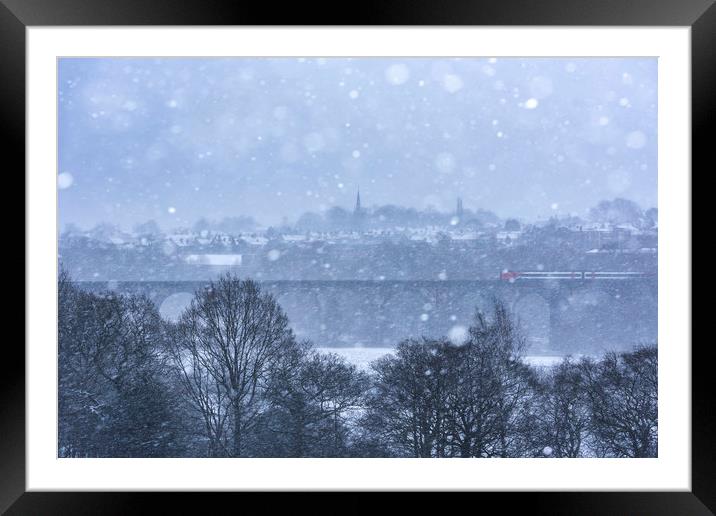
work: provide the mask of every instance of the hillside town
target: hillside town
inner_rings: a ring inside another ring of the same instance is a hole
[[[500,218],[488,211],[466,209],[459,197],[454,212],[420,211],[390,206],[363,208],[358,192],[354,209],[349,211],[335,206],[322,215],[307,212],[294,223],[263,227],[246,217],[217,224],[201,220],[192,227],[163,231],[151,221],[129,232],[105,223],[84,232],[70,226],[60,236],[61,261],[81,280],[141,280],[139,262],[156,262],[154,273],[163,279],[182,280],[204,279],[226,270],[261,279],[494,279],[503,268],[647,271],[656,270],[658,230],[656,209],[641,211],[634,203],[619,199],[603,202],[591,209],[588,220],[573,216],[530,222]],[[558,247],[561,253],[550,253]]]

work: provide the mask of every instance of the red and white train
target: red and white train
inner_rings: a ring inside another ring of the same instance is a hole
[[[652,277],[654,273],[638,272],[617,272],[595,271],[514,271],[504,270],[500,272],[500,280],[513,281],[525,279],[548,279],[571,280],[630,279],[638,279]]]

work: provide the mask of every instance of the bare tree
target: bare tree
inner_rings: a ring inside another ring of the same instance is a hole
[[[173,344],[169,349],[176,368],[174,370],[179,382],[183,387],[185,395],[199,419],[199,431],[207,443],[207,456],[212,457],[230,456],[229,432],[230,412],[229,402],[223,386],[214,377],[199,353],[193,341],[184,341],[182,333],[175,326]]]
[[[262,408],[261,397],[270,363],[280,355],[282,349],[293,342],[293,335],[288,325],[288,319],[272,295],[261,292],[257,283],[251,280],[242,280],[228,273],[197,293],[190,306],[181,317],[174,332],[173,357],[183,384],[203,419],[211,447],[210,453],[238,457],[244,454],[244,436],[252,427]]]
[[[458,390],[451,403],[454,425],[453,442],[459,447],[461,456],[491,457],[528,456],[534,453],[532,438],[534,428],[535,378],[533,372],[521,359],[526,346],[524,337],[514,317],[502,302],[494,300],[490,315],[477,311],[469,331],[470,339],[464,346],[464,354],[458,366]]]
[[[524,341],[517,325],[505,306],[496,301],[490,317],[478,312],[470,329],[468,342],[456,346],[445,340],[407,340],[400,344],[395,355],[383,358],[374,364],[375,375],[374,386],[369,397],[365,424],[393,445],[396,454],[420,457],[489,457],[528,456],[537,453],[533,435],[536,422],[534,415],[536,378],[531,370],[521,359]]]
[[[613,352],[607,353],[601,361],[583,360],[580,365],[586,381],[586,388],[589,404],[591,429],[595,437],[595,450],[599,456],[632,457],[657,457],[658,410],[657,399],[657,346],[643,346],[637,348],[632,352],[618,354]]]
[[[427,339],[402,341],[399,345],[394,356],[388,355],[371,364],[375,373],[373,386],[367,400],[368,410],[363,423],[382,440],[390,444],[395,454],[401,456],[427,457],[442,456],[446,445],[444,419],[446,387],[448,370],[444,366],[443,357],[438,351],[441,343]]]
[[[61,456],[164,456],[181,454],[178,421],[170,407],[174,404],[172,391],[164,380],[166,369],[161,350],[166,337],[163,322],[152,302],[143,296],[119,296],[109,292],[98,295],[77,289],[65,272],[58,277],[59,310],[58,319],[59,349],[58,363],[59,391],[59,446]]]
[[[575,458],[583,456],[590,451],[584,449],[590,435],[589,428],[590,418],[585,379],[578,364],[567,358],[551,368],[544,383],[544,391],[540,400],[541,404],[539,412],[540,422],[544,432],[543,442],[551,449],[550,456],[558,458],[567,457]]]
[[[345,456],[349,453],[350,435],[363,399],[363,395],[368,386],[368,377],[336,354],[326,354],[311,350],[309,342],[287,351],[271,370],[266,396],[270,409],[265,420],[265,427],[272,439],[261,446],[270,455],[281,454],[295,457],[310,456]]]

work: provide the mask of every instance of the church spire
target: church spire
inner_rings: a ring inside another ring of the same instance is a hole
[[[354,212],[356,215],[360,214],[361,210],[361,206],[360,191],[358,187],[355,207]]]

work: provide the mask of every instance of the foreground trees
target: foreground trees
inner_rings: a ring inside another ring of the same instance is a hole
[[[172,386],[165,380],[169,366],[160,352],[166,341],[165,326],[153,304],[145,297],[98,296],[75,289],[64,273],[60,274],[58,326],[59,339],[58,364],[59,455],[69,457],[179,456],[183,454],[182,426],[175,410],[177,403]]]
[[[310,349],[307,343],[293,349],[278,361],[272,368],[266,392],[266,398],[269,408],[262,419],[261,436],[258,447],[262,456],[291,457],[313,456],[318,457],[339,457],[350,456],[353,443],[351,436],[354,430],[356,412],[362,407],[363,397],[369,385],[369,378],[337,355],[318,353]]]
[[[309,344],[296,342],[285,314],[272,296],[262,292],[256,283],[226,275],[199,292],[172,331],[170,350],[178,379],[200,420],[199,433],[206,442],[208,456],[345,456],[350,443],[348,414],[360,405],[368,379],[335,355],[323,355],[311,350]]]
[[[59,281],[59,454],[68,457],[156,457],[181,456],[244,457],[649,457],[657,454],[657,346],[642,346],[629,353],[607,353],[601,358],[566,359],[553,367],[531,367],[524,359],[525,343],[517,323],[503,304],[496,301],[489,313],[476,313],[464,342],[455,343],[445,339],[405,339],[394,352],[374,362],[369,372],[363,372],[337,355],[317,353],[308,342],[297,342],[280,305],[255,282],[225,275],[198,292],[176,324],[162,320],[152,302],[143,296],[97,295],[80,290],[62,272]]]
[[[519,358],[525,344],[503,305],[497,302],[490,319],[478,312],[469,333],[469,340],[459,346],[444,340],[403,341],[394,356],[387,356],[375,363],[375,388],[368,399],[365,423],[390,444],[396,455],[420,457],[491,457],[532,456],[538,452],[532,436],[537,422],[533,414],[536,380],[533,372]]]
[[[433,342],[424,339],[403,341],[398,346],[395,356],[387,356],[380,359],[373,366],[376,374],[373,389],[367,399],[367,411],[364,424],[379,441],[385,442],[394,455],[420,457],[443,456],[447,444],[444,425],[445,421],[443,413],[447,394],[447,383],[452,380],[447,374],[445,355],[437,351],[445,343]]]
[[[558,458],[575,458],[584,456],[590,435],[590,415],[586,380],[579,363],[575,363],[570,357],[553,367],[548,375],[544,378],[540,391],[538,418],[540,427],[543,432],[541,439],[546,445],[546,455]]]
[[[225,275],[198,293],[172,332],[171,354],[181,383],[204,421],[210,456],[227,455],[240,458],[244,453],[244,437],[252,428],[261,409],[261,394],[265,387],[267,373],[272,362],[278,359],[285,349],[295,345],[287,318],[272,296],[261,292],[257,284],[251,280],[242,281]]]
[[[657,403],[657,351],[655,347],[642,346],[629,353],[607,353],[601,361],[584,360],[579,366],[584,377],[586,398],[589,411],[589,427],[594,437],[593,449],[596,456],[635,457],[655,457],[657,453],[658,408]]]

